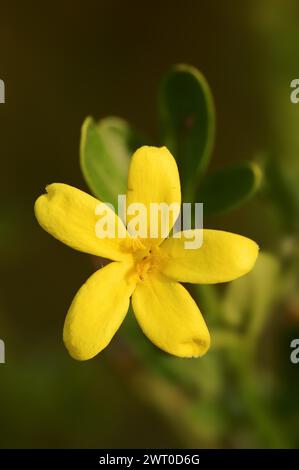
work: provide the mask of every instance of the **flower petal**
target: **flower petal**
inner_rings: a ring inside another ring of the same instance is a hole
[[[78,360],[87,360],[93,357],[107,346],[120,326],[128,310],[130,297],[135,287],[134,277],[130,276],[131,265],[123,262],[114,262],[95,272],[79,290],[74,299],[70,307],[65,321],[63,334],[64,342],[71,356]]]
[[[127,207],[135,203],[141,203],[145,205],[147,219],[143,221],[145,235],[139,238],[150,238],[153,239],[146,244],[158,244],[167,236],[179,214],[181,199],[180,180],[177,166],[175,160],[166,147],[159,148],[155,147],[143,146],[136,151],[131,160],[128,179]],[[158,216],[150,221],[150,203],[156,203],[161,205],[161,210]],[[169,212],[163,208],[163,206],[172,204],[175,203]],[[128,222],[135,217],[130,213],[127,217]],[[130,231],[128,223],[128,232]]]
[[[119,240],[116,238],[99,238],[96,234],[96,224],[100,217],[96,213],[96,209],[101,203],[97,199],[82,191],[66,184],[55,183],[50,185],[46,189],[47,193],[39,197],[35,204],[35,215],[40,225],[53,236],[74,249],[98,256],[108,258],[114,260],[122,260],[128,257],[128,251],[125,250],[124,240]],[[116,233],[118,233],[118,225],[122,225],[125,234],[127,234],[126,230],[121,221],[113,211],[107,205],[107,210],[112,221],[115,221]]]
[[[204,320],[195,302],[185,288],[178,283],[156,273],[157,274],[149,274],[146,279],[137,285],[132,297],[132,304],[135,315],[145,335],[157,346],[168,353],[181,357],[196,357],[201,356],[207,352],[210,344],[210,336]]]
[[[203,229],[202,233],[203,237],[203,242],[201,248],[191,249],[185,248],[185,242],[195,237],[200,235],[201,229],[181,232],[182,238],[170,238],[164,241],[160,248],[162,253],[165,257],[161,269],[164,274],[171,278],[182,282],[199,283],[204,284],[226,282],[237,278],[249,272],[253,267],[257,258],[258,252],[258,245],[250,239],[243,236],[223,231]]]

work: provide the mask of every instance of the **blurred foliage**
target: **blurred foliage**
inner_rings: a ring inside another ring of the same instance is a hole
[[[197,201],[204,201],[204,207],[205,215],[216,213],[223,213],[239,207],[253,196],[260,185],[262,173],[258,165],[253,162],[240,162],[242,163],[232,165],[220,170],[215,171],[205,178],[197,196]]]
[[[167,147],[176,158],[180,173],[183,199],[193,198],[195,188],[194,184],[207,167],[213,146],[215,123],[215,115],[213,99],[209,86],[204,77],[196,68],[186,65],[177,65],[169,72],[161,82],[158,99],[158,110],[161,139],[161,143]]]

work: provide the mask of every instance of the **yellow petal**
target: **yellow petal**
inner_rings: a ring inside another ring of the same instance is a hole
[[[101,203],[97,199],[82,191],[66,184],[55,183],[50,185],[46,189],[47,193],[39,197],[35,204],[35,214],[38,221],[42,228],[56,238],[74,249],[98,256],[108,258],[114,260],[122,260],[128,257],[128,251],[124,249],[124,240],[119,240],[116,238],[99,238],[96,234],[96,224],[101,216],[96,214],[96,209]],[[121,225],[125,233],[127,233],[121,221],[111,209],[106,206],[111,221],[115,221],[115,232],[118,233],[118,225]]]
[[[145,146],[138,149],[132,157],[129,170],[127,200],[127,208],[140,203],[144,205],[146,212],[142,218],[143,229],[140,238],[144,239],[149,238],[153,239],[146,244],[158,244],[167,236],[173,225],[179,213],[181,200],[181,196],[179,174],[175,160],[166,147],[161,148]],[[127,215],[128,230],[130,233],[130,224],[138,213],[138,209],[136,205],[136,212]],[[151,203],[159,204],[156,215],[152,212],[153,216],[152,221],[150,218]],[[171,211],[167,211],[166,205],[174,204],[169,207]]]
[[[226,282],[237,278],[249,272],[253,267],[257,258],[258,252],[258,245],[250,239],[240,235],[222,231],[203,229],[203,242],[201,247],[196,249],[187,249],[184,242],[194,239],[194,236],[200,236],[200,229],[190,231],[182,232],[182,238],[170,238],[164,241],[160,248],[164,256],[164,260],[161,269],[163,273],[171,278],[182,282],[199,283],[204,284]]]
[[[63,334],[64,342],[71,356],[78,360],[87,360],[93,357],[106,347],[120,326],[128,310],[130,297],[135,286],[134,278],[130,274],[132,266],[127,263],[121,262],[114,262],[95,272],[79,290],[72,303],[69,310],[65,321]]]
[[[137,285],[132,297],[132,304],[135,315],[145,335],[157,346],[168,353],[181,357],[196,357],[204,355],[210,346],[210,336],[204,320],[195,302],[187,291],[182,285],[159,274],[149,274],[144,282],[143,280]]]

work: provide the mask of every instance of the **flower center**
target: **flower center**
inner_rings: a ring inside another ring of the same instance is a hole
[[[161,253],[159,247],[154,246],[152,247],[139,249],[134,252],[135,264],[135,271],[140,281],[143,281],[146,277],[148,273],[158,270],[162,259]]]

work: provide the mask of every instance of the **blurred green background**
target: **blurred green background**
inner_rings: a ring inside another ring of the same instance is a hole
[[[296,0],[253,0],[150,2],[95,1],[27,2],[0,2],[0,77],[6,84],[6,103],[0,106],[0,152],[2,167],[0,214],[1,277],[0,334],[6,345],[6,364],[0,365],[0,447],[298,447],[299,403],[299,366],[290,363],[290,340],[299,336],[298,249],[299,179],[299,105],[290,104],[290,81],[298,77],[299,5]],[[254,273],[228,285],[210,289],[200,288],[195,294],[211,331],[213,342],[210,352],[202,359],[183,360],[166,356],[129,329],[125,324],[103,354],[88,362],[79,364],[69,357],[62,342],[62,328],[66,312],[75,292],[94,269],[90,257],[65,247],[42,231],[34,218],[33,203],[49,182],[63,182],[87,190],[79,165],[80,126],[87,114],[99,119],[107,115],[120,115],[155,140],[157,133],[156,98],[159,81],[172,65],[180,62],[192,64],[202,71],[210,84],[216,104],[217,132],[210,170],[245,159],[258,161],[264,170],[263,186],[253,200],[229,214],[204,219],[205,227],[224,229],[251,237],[260,244],[263,254]]]

